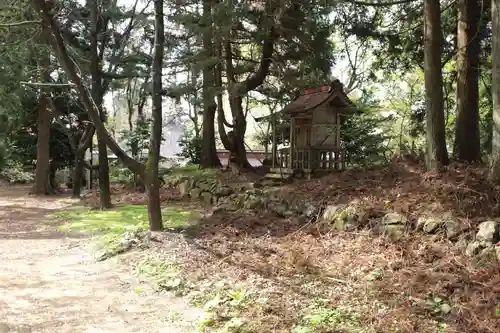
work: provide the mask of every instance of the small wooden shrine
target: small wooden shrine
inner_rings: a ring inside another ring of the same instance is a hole
[[[331,84],[327,84],[313,89],[308,89],[298,92],[296,98],[281,111],[268,117],[272,122],[273,144],[272,168],[268,178],[289,178],[294,174],[299,173],[309,176],[314,173],[337,170],[345,168],[345,155],[341,145],[340,134],[342,121],[344,117],[352,114],[355,110],[355,106],[344,92],[342,83],[338,80],[334,80]],[[278,149],[277,144],[279,140],[285,145]],[[282,119],[281,123],[277,126],[277,118]]]

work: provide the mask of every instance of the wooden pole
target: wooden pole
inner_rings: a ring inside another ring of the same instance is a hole
[[[277,146],[277,142],[276,137],[277,139],[276,130],[276,118],[274,115],[273,109],[271,110],[272,124],[272,168],[276,168],[276,164]]]

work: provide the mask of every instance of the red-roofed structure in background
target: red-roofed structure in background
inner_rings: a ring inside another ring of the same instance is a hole
[[[344,168],[345,158],[340,139],[341,124],[344,118],[355,111],[355,106],[344,92],[343,86],[339,80],[334,80],[331,84],[303,90],[297,94],[295,99],[279,112],[273,115],[256,120],[261,121],[265,119],[273,123],[273,166],[268,177],[277,178],[283,178],[285,174],[290,176],[299,172],[309,175],[323,171],[339,170]],[[284,148],[277,149],[278,141],[286,144]]]

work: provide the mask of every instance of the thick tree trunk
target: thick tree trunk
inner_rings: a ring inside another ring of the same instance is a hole
[[[225,118],[224,111],[222,103],[222,95],[218,95],[217,118],[218,130],[220,139],[225,149],[229,151],[231,150],[231,143],[225,128],[224,119]]]
[[[230,163],[235,167],[240,167],[248,169],[253,169],[247,158],[246,153],[245,141],[244,141],[246,130],[247,124],[242,105],[242,98],[239,96],[234,96],[229,99],[231,109],[236,116],[234,118],[234,125],[232,133],[229,137],[231,143],[230,156]]]
[[[436,169],[448,164],[449,160],[447,151],[445,135],[443,92],[443,85],[441,61],[442,47],[441,22],[440,13],[440,4],[439,0],[424,0],[424,73],[426,100],[426,120],[427,142],[427,152],[426,163],[428,169]]]
[[[109,171],[109,166],[107,148],[106,144],[103,139],[101,134],[101,138],[99,141],[99,133],[98,136],[98,143],[99,173],[98,171],[99,185],[100,209],[107,209],[112,207],[111,198],[110,186]]]
[[[226,149],[229,151],[231,150],[231,143],[226,132],[225,125],[228,125],[228,127],[234,127],[230,124],[228,124],[225,118],[223,103],[223,97],[222,93],[223,89],[222,72],[223,72],[220,60],[216,65],[214,78],[216,87],[221,90],[217,95],[217,121],[219,136],[224,147]],[[216,56],[218,59],[222,59],[222,45],[220,37],[216,37],[215,48],[216,52]]]
[[[163,6],[163,0],[154,0],[155,16],[155,43],[152,68],[152,80],[153,78],[152,99],[153,104],[152,113],[152,129],[150,137],[150,143],[148,160],[146,164],[145,175],[145,183],[148,200],[147,208],[148,206],[149,225],[151,231],[159,231],[163,229],[160,194],[160,184],[158,176],[158,172],[160,157],[160,149],[162,134],[162,66],[164,50],[164,29]]]
[[[491,6],[492,20],[492,90],[493,110],[492,133],[492,150],[490,158],[490,163],[489,178],[492,183],[499,184],[500,182],[500,0],[492,0]]]
[[[202,149],[200,165],[201,168],[216,168],[221,166],[221,164],[217,154],[215,142],[215,114],[217,107],[215,104],[211,104],[204,107],[203,117],[202,132],[203,143],[202,144]]]
[[[212,65],[203,67],[203,112],[202,137],[203,139],[200,166],[202,168],[211,168],[220,167],[221,165],[220,161],[217,155],[215,140],[215,113],[217,109],[213,94],[211,92],[214,85],[214,65]],[[203,35],[203,46],[206,59],[212,58],[214,56],[212,39],[213,35],[212,20],[211,16],[212,10],[212,0],[203,0],[203,20],[205,24]]]
[[[262,53],[258,68],[242,82],[237,82],[236,77],[236,73],[233,62],[233,53],[231,41],[231,32],[229,29],[225,39],[225,56],[226,70],[228,81],[228,88],[230,107],[233,118],[234,126],[230,140],[231,141],[230,162],[234,169],[239,168],[252,168],[246,156],[246,152],[244,139],[246,130],[246,114],[243,110],[242,102],[244,96],[262,84],[269,72],[273,54],[275,42],[279,36],[274,26],[273,13],[277,8],[272,5],[267,8],[267,17],[263,22],[260,28],[268,32],[262,43]]]
[[[478,27],[480,19],[481,4],[480,0],[458,0],[458,11],[457,54],[457,109],[454,150],[454,156],[459,160],[473,162],[480,160],[479,108],[478,103],[479,56],[480,50],[480,37],[478,33]]]
[[[91,26],[90,41],[90,63],[92,83],[91,89],[94,102],[99,110],[99,114],[101,122],[105,122],[105,117],[102,109],[103,91],[100,66],[100,62],[98,50],[98,36],[99,32],[98,21],[98,16],[99,12],[98,7],[98,0],[90,0],[90,22]],[[100,209],[106,209],[112,206],[111,201],[108,154],[105,139],[106,134],[101,131],[97,133],[98,143],[99,171]]]
[[[79,198],[81,194],[82,180],[84,171],[83,160],[83,156],[75,156],[75,164],[73,169],[72,182],[72,197],[77,198]]]
[[[38,122],[37,126],[38,130],[37,143],[37,158],[35,176],[35,183],[33,189],[33,194],[38,195],[44,195],[53,194],[53,190],[50,181],[50,128],[52,116],[48,108],[48,100],[46,96],[41,95],[39,101],[37,109],[38,117]]]

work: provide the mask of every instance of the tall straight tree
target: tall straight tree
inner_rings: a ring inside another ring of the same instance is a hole
[[[99,0],[90,0],[88,1],[90,13],[90,72],[92,81],[91,90],[93,100],[99,110],[99,113],[102,121],[105,120],[102,104],[104,95],[101,74],[101,59],[99,58],[98,43],[98,38],[100,31],[100,27],[98,22],[99,8]],[[111,208],[110,180],[109,177],[109,168],[107,148],[102,132],[97,134],[98,140],[99,179],[100,201],[100,208],[102,209]]]
[[[492,22],[492,89],[493,114],[492,131],[492,150],[490,158],[490,164],[489,177],[490,181],[497,184],[500,183],[500,0],[492,0],[491,4]]]
[[[36,195],[44,195],[53,194],[54,190],[51,185],[50,178],[50,127],[52,120],[52,114],[49,108],[49,97],[45,88],[40,88],[39,93],[37,109],[37,160],[35,174],[35,183],[32,192]],[[38,80],[47,83],[51,83],[50,70],[51,65],[50,56],[50,51],[48,47],[49,40],[47,36],[43,36],[44,41],[43,45],[47,47],[41,48],[38,56],[40,58],[36,60],[37,64]]]
[[[214,74],[215,66],[212,60],[214,56],[214,49],[213,42],[214,32],[212,18],[212,10],[213,0],[203,0],[203,12],[202,16],[203,34],[203,53],[208,63],[203,68],[203,90],[202,94],[203,102],[203,113],[202,136],[203,140],[200,165],[203,168],[208,168],[219,167],[221,164],[216,152],[215,135],[215,115],[217,108],[212,91],[214,88]]]
[[[95,126],[97,133],[101,133],[102,137],[106,144],[121,161],[125,165],[133,172],[139,174],[142,179],[146,179],[146,171],[152,163],[149,158],[145,165],[133,159],[124,152],[109,133],[100,117],[99,109],[94,102],[88,88],[77,71],[76,63],[70,57],[62,36],[60,28],[52,13],[51,3],[48,3],[44,0],[31,0],[32,5],[42,20],[42,26],[45,32],[51,35],[53,40],[52,47],[56,56],[69,79],[75,86],[81,101],[85,109]],[[150,230],[157,231],[162,229],[162,220],[152,222],[150,218]],[[148,191],[152,195],[159,194],[159,191]],[[160,202],[159,198],[155,198],[151,201]],[[156,136],[159,129],[156,127],[153,132],[156,130]],[[161,214],[155,216],[161,218]],[[150,156],[156,154],[153,152]]]
[[[154,0],[155,24],[154,52],[153,56],[152,69],[152,130],[150,136],[150,143],[148,159],[145,172],[145,186],[148,197],[148,213],[151,230],[160,230],[163,228],[162,223],[162,218],[160,196],[159,192],[160,184],[158,176],[158,172],[160,157],[160,148],[162,137],[162,74],[165,39],[164,28],[163,0]]]
[[[472,162],[480,160],[479,108],[478,103],[479,56],[480,52],[480,36],[478,33],[481,14],[481,0],[459,0],[457,4],[458,12],[457,51],[457,111],[454,148],[454,156],[459,160]]]
[[[428,169],[436,169],[448,164],[449,160],[447,151],[445,135],[444,109],[443,92],[443,84],[441,60],[442,50],[442,41],[440,0],[424,0],[424,74],[425,86],[426,108],[426,123],[427,141],[426,164]]]

